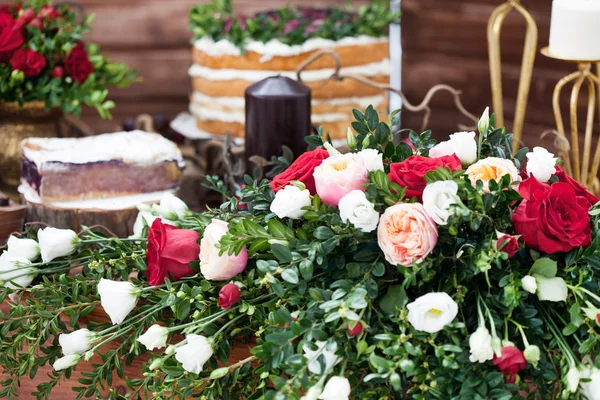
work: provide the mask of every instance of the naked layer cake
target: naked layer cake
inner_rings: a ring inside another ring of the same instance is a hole
[[[35,190],[43,202],[62,202],[106,198],[162,191],[178,187],[185,163],[177,145],[158,134],[139,131],[112,133],[82,138],[32,138],[22,141],[22,184]]]
[[[389,84],[390,67],[387,28],[390,23],[397,21],[399,15],[387,11],[389,1],[377,1],[360,13],[331,9],[283,9],[260,13],[251,18],[235,17],[229,1],[214,2],[194,8],[191,13],[191,26],[195,36],[193,48],[194,63],[189,70],[193,85],[193,93],[190,100],[190,112],[195,116],[198,129],[212,134],[225,135],[229,132],[235,137],[244,137],[244,90],[253,83],[278,74],[295,79],[298,66],[321,49],[334,49],[341,59],[342,73],[365,76],[377,82]],[[386,112],[388,102],[387,95],[380,90],[363,85],[353,80],[329,81],[335,67],[335,60],[324,56],[312,64],[302,74],[302,81],[312,89],[312,123],[322,127],[334,138],[345,138],[347,129],[353,120],[351,112],[353,108],[364,109],[369,105]]]

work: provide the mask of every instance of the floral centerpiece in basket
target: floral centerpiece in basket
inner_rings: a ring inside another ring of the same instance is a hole
[[[364,114],[354,109],[356,121],[348,135],[349,154],[340,154],[318,135],[307,138],[313,148],[271,181],[246,179],[246,186],[233,196],[216,177],[208,182],[229,199],[218,208],[195,214],[173,195],[140,213],[136,236],[126,239],[110,238],[86,229],[83,233],[45,228],[24,238],[13,237],[0,258],[0,269],[5,285],[1,295],[11,307],[2,317],[0,365],[12,378],[2,381],[1,396],[16,396],[19,379],[50,363],[55,370],[38,389],[37,398],[49,398],[52,387],[96,353],[103,355],[74,387],[78,397],[99,395],[114,373],[124,377],[124,366],[145,352],[153,352],[139,379],[128,379],[129,398],[181,399],[191,396],[207,399],[501,399],[600,398],[599,326],[600,300],[597,275],[600,271],[597,199],[565,174],[551,153],[542,148],[522,149],[513,156],[511,135],[496,127],[485,111],[476,132],[459,132],[437,145],[429,132],[409,133],[409,141],[394,145],[390,123],[381,121],[371,106]],[[113,323],[91,323],[84,327],[78,321],[100,305]],[[230,363],[231,349],[249,342],[249,357]],[[67,270],[83,265],[82,275],[67,276]],[[105,343],[118,342],[116,350],[104,350]],[[113,391],[107,398],[122,398]]]
[[[0,6],[0,100],[6,103],[15,102],[22,106],[26,102],[38,101],[43,103],[46,109],[60,108],[65,113],[79,115],[83,103],[95,108],[104,119],[110,117],[110,109],[114,108],[115,103],[107,99],[107,84],[122,87],[129,85],[135,77],[135,71],[129,70],[125,65],[110,62],[101,55],[99,46],[84,42],[83,34],[89,32],[94,13],[81,22],[77,21],[77,15],[66,3],[54,6],[48,0],[28,0],[7,5]]]

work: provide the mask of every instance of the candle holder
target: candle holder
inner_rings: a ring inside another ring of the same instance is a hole
[[[600,141],[596,146],[590,168],[590,161],[592,154],[592,138],[594,121],[596,110],[596,86],[600,86],[600,77],[591,70],[594,63],[600,67],[600,60],[573,60],[561,58],[551,55],[547,46],[540,51],[545,56],[554,59],[577,64],[579,70],[564,77],[556,84],[553,94],[553,111],[555,118],[559,137],[563,139],[560,146],[561,156],[565,162],[565,170],[569,175],[592,191],[597,192],[598,183],[596,177],[600,164]],[[579,146],[578,103],[580,91],[585,82],[588,88],[588,103],[585,130],[583,153],[582,160],[580,156]],[[574,81],[570,99],[570,119],[571,137],[569,142],[567,137],[560,107],[560,96],[563,89],[568,83]],[[597,109],[600,113],[600,101]]]
[[[525,20],[527,28],[525,37],[521,69],[513,127],[513,150],[518,150],[522,134],[533,70],[536,53],[538,34],[537,25],[529,12],[520,4],[520,0],[509,0],[496,8],[491,15],[487,27],[488,50],[489,60],[493,110],[496,116],[496,126],[505,126],[504,121],[503,96],[501,66],[500,37],[503,23],[507,15],[513,10],[522,15]]]

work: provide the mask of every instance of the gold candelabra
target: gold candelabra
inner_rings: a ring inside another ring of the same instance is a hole
[[[542,48],[542,54],[548,57],[577,64],[578,70],[564,77],[556,84],[553,94],[553,110],[556,122],[557,132],[561,140],[560,148],[561,156],[565,162],[565,169],[568,174],[594,192],[598,192],[598,184],[596,176],[600,165],[600,140],[596,145],[592,160],[592,145],[594,121],[596,112],[596,87],[600,85],[600,63],[596,60],[572,60],[560,58],[549,54],[548,47]],[[581,155],[579,149],[578,103],[581,89],[585,82],[588,89],[588,102],[583,145],[583,154]],[[574,81],[571,92],[569,112],[571,136],[568,140],[566,133],[560,106],[560,96],[563,89],[567,84]],[[597,72],[593,72],[593,64],[597,64]],[[597,107],[600,113],[600,100]]]
[[[496,116],[496,126],[505,126],[504,121],[503,96],[501,65],[500,39],[503,22],[508,14],[513,10],[522,15],[525,20],[527,28],[524,44],[521,69],[513,127],[514,140],[513,147],[517,150],[521,139],[526,112],[528,99],[537,47],[538,31],[535,21],[527,10],[520,4],[520,0],[509,0],[495,9],[489,19],[487,29],[488,48],[492,94],[493,110]]]

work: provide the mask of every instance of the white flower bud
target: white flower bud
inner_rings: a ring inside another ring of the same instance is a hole
[[[7,242],[7,251],[11,256],[24,258],[30,261],[34,261],[40,254],[40,248],[38,244],[35,240],[31,239],[23,238],[18,238],[12,235],[11,235]]]
[[[537,367],[541,354],[539,347],[535,345],[529,345],[525,347],[524,354],[525,359],[535,367]]]
[[[470,359],[471,362],[476,362],[483,363],[487,361],[492,360],[494,353],[492,346],[492,338],[487,328],[483,324],[469,337],[469,345],[471,354]]]
[[[350,383],[347,378],[338,376],[334,376],[329,379],[324,388],[318,399],[325,400],[348,400],[350,395],[351,389]]]
[[[80,329],[67,334],[59,334],[59,343],[62,349],[64,355],[77,354],[81,354],[89,350],[94,341],[96,337],[96,334],[84,328],[85,329]]]
[[[576,367],[571,367],[568,372],[566,376],[567,386],[567,390],[572,393],[576,393],[579,386],[581,375],[579,371]]]
[[[356,137],[354,134],[354,133],[351,128],[348,128],[347,133],[347,144],[349,148],[349,149],[353,150],[356,149],[357,145],[357,142]]]
[[[71,354],[60,358],[55,361],[53,365],[52,365],[55,371],[58,371],[66,369],[75,365],[81,360],[82,356],[79,354]]]
[[[486,107],[486,108],[482,114],[478,123],[478,131],[482,134],[488,133],[490,117],[489,116],[489,107]]]
[[[166,346],[166,342],[169,334],[168,328],[155,324],[150,327],[143,335],[139,336],[137,340],[145,346],[148,350],[152,350],[160,348]]]
[[[522,286],[523,290],[524,290],[532,294],[535,294],[537,290],[537,284],[535,278],[532,276],[528,275],[524,277],[523,277],[521,281]]]
[[[38,230],[38,240],[43,262],[49,262],[57,258],[67,256],[72,254],[76,251],[79,241],[77,234],[73,230],[67,229],[60,229],[49,227]]]
[[[139,294],[139,290],[131,283],[126,281],[120,282],[113,281],[102,278],[99,283],[97,289],[100,296],[102,307],[109,316],[114,326],[115,325],[121,323],[136,306]]]

